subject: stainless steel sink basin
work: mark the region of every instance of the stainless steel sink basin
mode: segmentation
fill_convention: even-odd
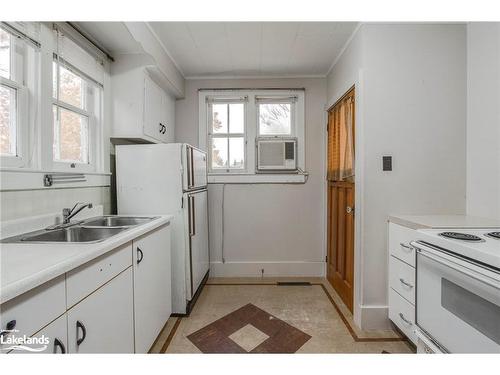
[[[111,237],[126,229],[127,228],[88,228],[76,226],[66,228],[53,230],[47,230],[39,231],[10,238],[3,240],[2,242],[18,243],[21,242],[27,243],[32,242],[45,242],[68,243],[89,243],[102,241]]]
[[[101,216],[103,217],[93,218],[80,224],[83,227],[106,227],[110,228],[115,227],[129,227],[146,223],[156,218],[154,217],[137,217],[115,216]]]

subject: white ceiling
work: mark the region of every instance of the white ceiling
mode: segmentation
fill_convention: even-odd
[[[216,76],[303,76],[325,75],[358,24],[354,22],[151,22],[149,24],[185,78]]]

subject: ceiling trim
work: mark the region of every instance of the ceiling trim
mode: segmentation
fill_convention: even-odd
[[[326,74],[327,77],[340,59],[345,51],[348,47],[363,24],[360,21],[350,36],[347,40],[342,48],[339,53],[333,61],[331,65]]]
[[[214,75],[192,76],[185,76],[184,78],[187,80],[205,80],[226,79],[286,79],[309,78],[326,78],[327,75],[323,74],[308,74],[290,75],[284,74],[282,75],[228,75],[220,76]]]
[[[157,34],[151,26],[149,22],[145,22],[146,26],[158,42],[164,51],[167,55],[172,61],[175,66],[184,79],[188,79],[187,78],[183,70],[166,47],[159,36]]]

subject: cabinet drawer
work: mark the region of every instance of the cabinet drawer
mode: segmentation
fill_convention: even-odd
[[[66,309],[65,284],[64,274],[60,276],[5,303],[0,306],[0,324],[1,330],[5,330],[9,322],[15,321],[15,325],[14,329],[20,331],[14,333],[18,336],[26,335],[30,336],[64,313]],[[1,344],[0,348],[6,346]]]
[[[410,246],[410,242],[416,239],[416,235],[415,230],[404,227],[393,223],[389,223],[389,253],[399,259],[415,267],[415,250]]]
[[[417,339],[415,332],[415,307],[398,294],[397,292],[390,288],[389,293],[389,317],[393,323],[397,325],[400,330],[416,345]]]
[[[393,256],[390,256],[389,273],[389,279],[390,287],[396,291],[413,305],[415,304],[415,268],[414,268],[398,259]]]
[[[77,303],[124,270],[132,264],[132,244],[128,243],[109,252],[98,258],[93,260],[78,268],[67,273],[67,307],[69,308]]]

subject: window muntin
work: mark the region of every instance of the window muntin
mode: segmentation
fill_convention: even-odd
[[[292,136],[292,110],[293,104],[289,102],[290,103],[281,102],[275,103],[269,102],[271,103],[258,103],[258,127],[259,135],[264,136]]]
[[[210,170],[215,172],[220,171],[224,171],[228,172],[235,171],[241,171],[245,169],[245,104],[242,102],[226,102],[219,101],[209,104],[209,114],[210,122],[209,131],[210,163]]]

